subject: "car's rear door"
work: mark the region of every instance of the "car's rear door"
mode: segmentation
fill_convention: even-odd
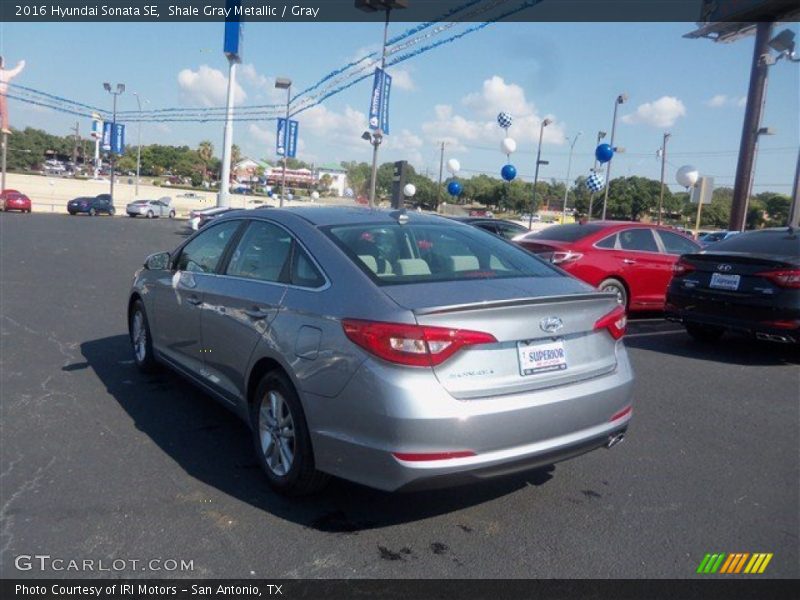
[[[631,308],[646,309],[650,308],[655,309],[662,307],[665,299],[667,285],[671,277],[674,258],[669,255],[662,253],[651,228],[643,227],[623,229],[618,234],[615,252],[621,273],[630,291],[629,305]]]
[[[293,238],[286,229],[272,222],[253,220],[248,223],[240,238],[226,259],[219,276],[210,281],[205,289],[202,323],[205,373],[208,380],[223,396],[234,402],[244,394],[246,372],[250,357],[260,338],[269,334],[271,324],[277,315],[287,288]]]

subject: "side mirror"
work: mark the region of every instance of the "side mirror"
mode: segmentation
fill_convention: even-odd
[[[148,256],[144,264],[144,267],[149,270],[165,270],[169,269],[170,261],[170,252],[160,252]]]

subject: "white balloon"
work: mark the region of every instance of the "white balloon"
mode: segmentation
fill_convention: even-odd
[[[502,140],[501,145],[501,150],[505,155],[511,154],[516,151],[517,147],[516,141],[513,138],[507,137]]]
[[[688,165],[684,165],[677,170],[676,179],[679,184],[687,188],[694,186],[697,182],[699,178],[699,171],[694,166]]]
[[[447,169],[452,175],[456,175],[460,169],[460,162],[454,158],[450,158],[447,163]]]
[[[318,192],[317,191],[313,191],[315,192],[312,192],[311,196],[313,200],[318,200],[320,196]]]
[[[415,185],[409,183],[404,186],[403,191],[404,195],[407,197],[412,197],[416,193],[416,189]]]

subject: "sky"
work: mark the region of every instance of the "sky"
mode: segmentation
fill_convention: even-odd
[[[515,118],[508,132],[519,148],[510,158],[523,179],[532,180],[541,118],[551,118],[543,139],[540,179],[565,179],[571,142],[579,131],[569,179],[590,173],[598,130],[611,131],[615,97],[625,91],[630,100],[619,108],[615,145],[626,149],[613,160],[612,176],[639,175],[659,179],[661,162],[656,155],[664,132],[672,133],[667,146],[666,181],[675,192],[681,189],[675,181],[676,168],[690,163],[720,186],[733,185],[753,48],[753,36],[727,45],[681,37],[695,27],[693,23],[497,23],[389,68],[393,81],[390,112],[391,132],[380,151],[380,162],[408,159],[419,172],[438,178],[441,141],[446,141],[445,159],[459,159],[462,179],[483,172],[497,177],[507,158],[499,149],[505,132],[496,124],[496,114],[504,110]],[[225,101],[227,62],[222,52],[222,23],[24,23],[0,25],[0,49],[9,67],[24,58],[28,64],[16,83],[95,106],[111,107],[111,98],[102,88],[103,81],[126,83],[127,91],[119,98],[119,110],[136,110],[135,92],[148,101],[147,108],[221,106]],[[285,92],[273,89],[275,76],[290,76],[297,91],[315,82],[329,72],[379,47],[383,28],[377,23],[277,23],[246,23],[242,61],[237,78],[237,101],[241,106],[285,101]],[[774,129],[775,135],[761,137],[753,191],[791,192],[800,138],[800,65],[782,59],[771,69],[763,125]],[[318,164],[371,159],[371,146],[360,137],[367,124],[371,77],[299,115],[299,159]],[[224,124],[143,123],[141,142],[195,146],[202,140],[210,140],[220,155]],[[11,123],[16,129],[31,126],[66,136],[77,117],[10,100]],[[247,157],[275,161],[275,121],[234,124],[234,139]],[[412,27],[412,23],[391,23],[390,37]],[[136,143],[136,125],[128,127],[127,143]],[[88,118],[79,122],[83,133],[91,128]],[[797,24],[788,25],[799,35]]]

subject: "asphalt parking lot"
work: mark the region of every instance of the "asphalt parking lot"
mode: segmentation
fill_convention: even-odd
[[[174,248],[182,239],[183,221],[2,213],[0,217],[0,437],[0,568],[3,577],[42,577],[42,571],[17,571],[14,558],[22,554],[44,554],[65,559],[192,560],[193,571],[147,572],[127,567],[115,576],[266,577],[665,578],[695,577],[696,568],[707,552],[774,552],[765,577],[798,577],[800,514],[800,355],[795,349],[728,336],[720,346],[702,346],[690,340],[678,326],[656,319],[638,319],[631,323],[627,343],[637,377],[634,418],[625,443],[538,471],[469,488],[391,495],[337,480],[320,496],[291,501],[272,494],[255,462],[244,423],[170,371],[143,377],[134,366],[126,335],[125,308],[132,275],[149,252]],[[98,576],[96,572],[45,572],[50,576]]]

